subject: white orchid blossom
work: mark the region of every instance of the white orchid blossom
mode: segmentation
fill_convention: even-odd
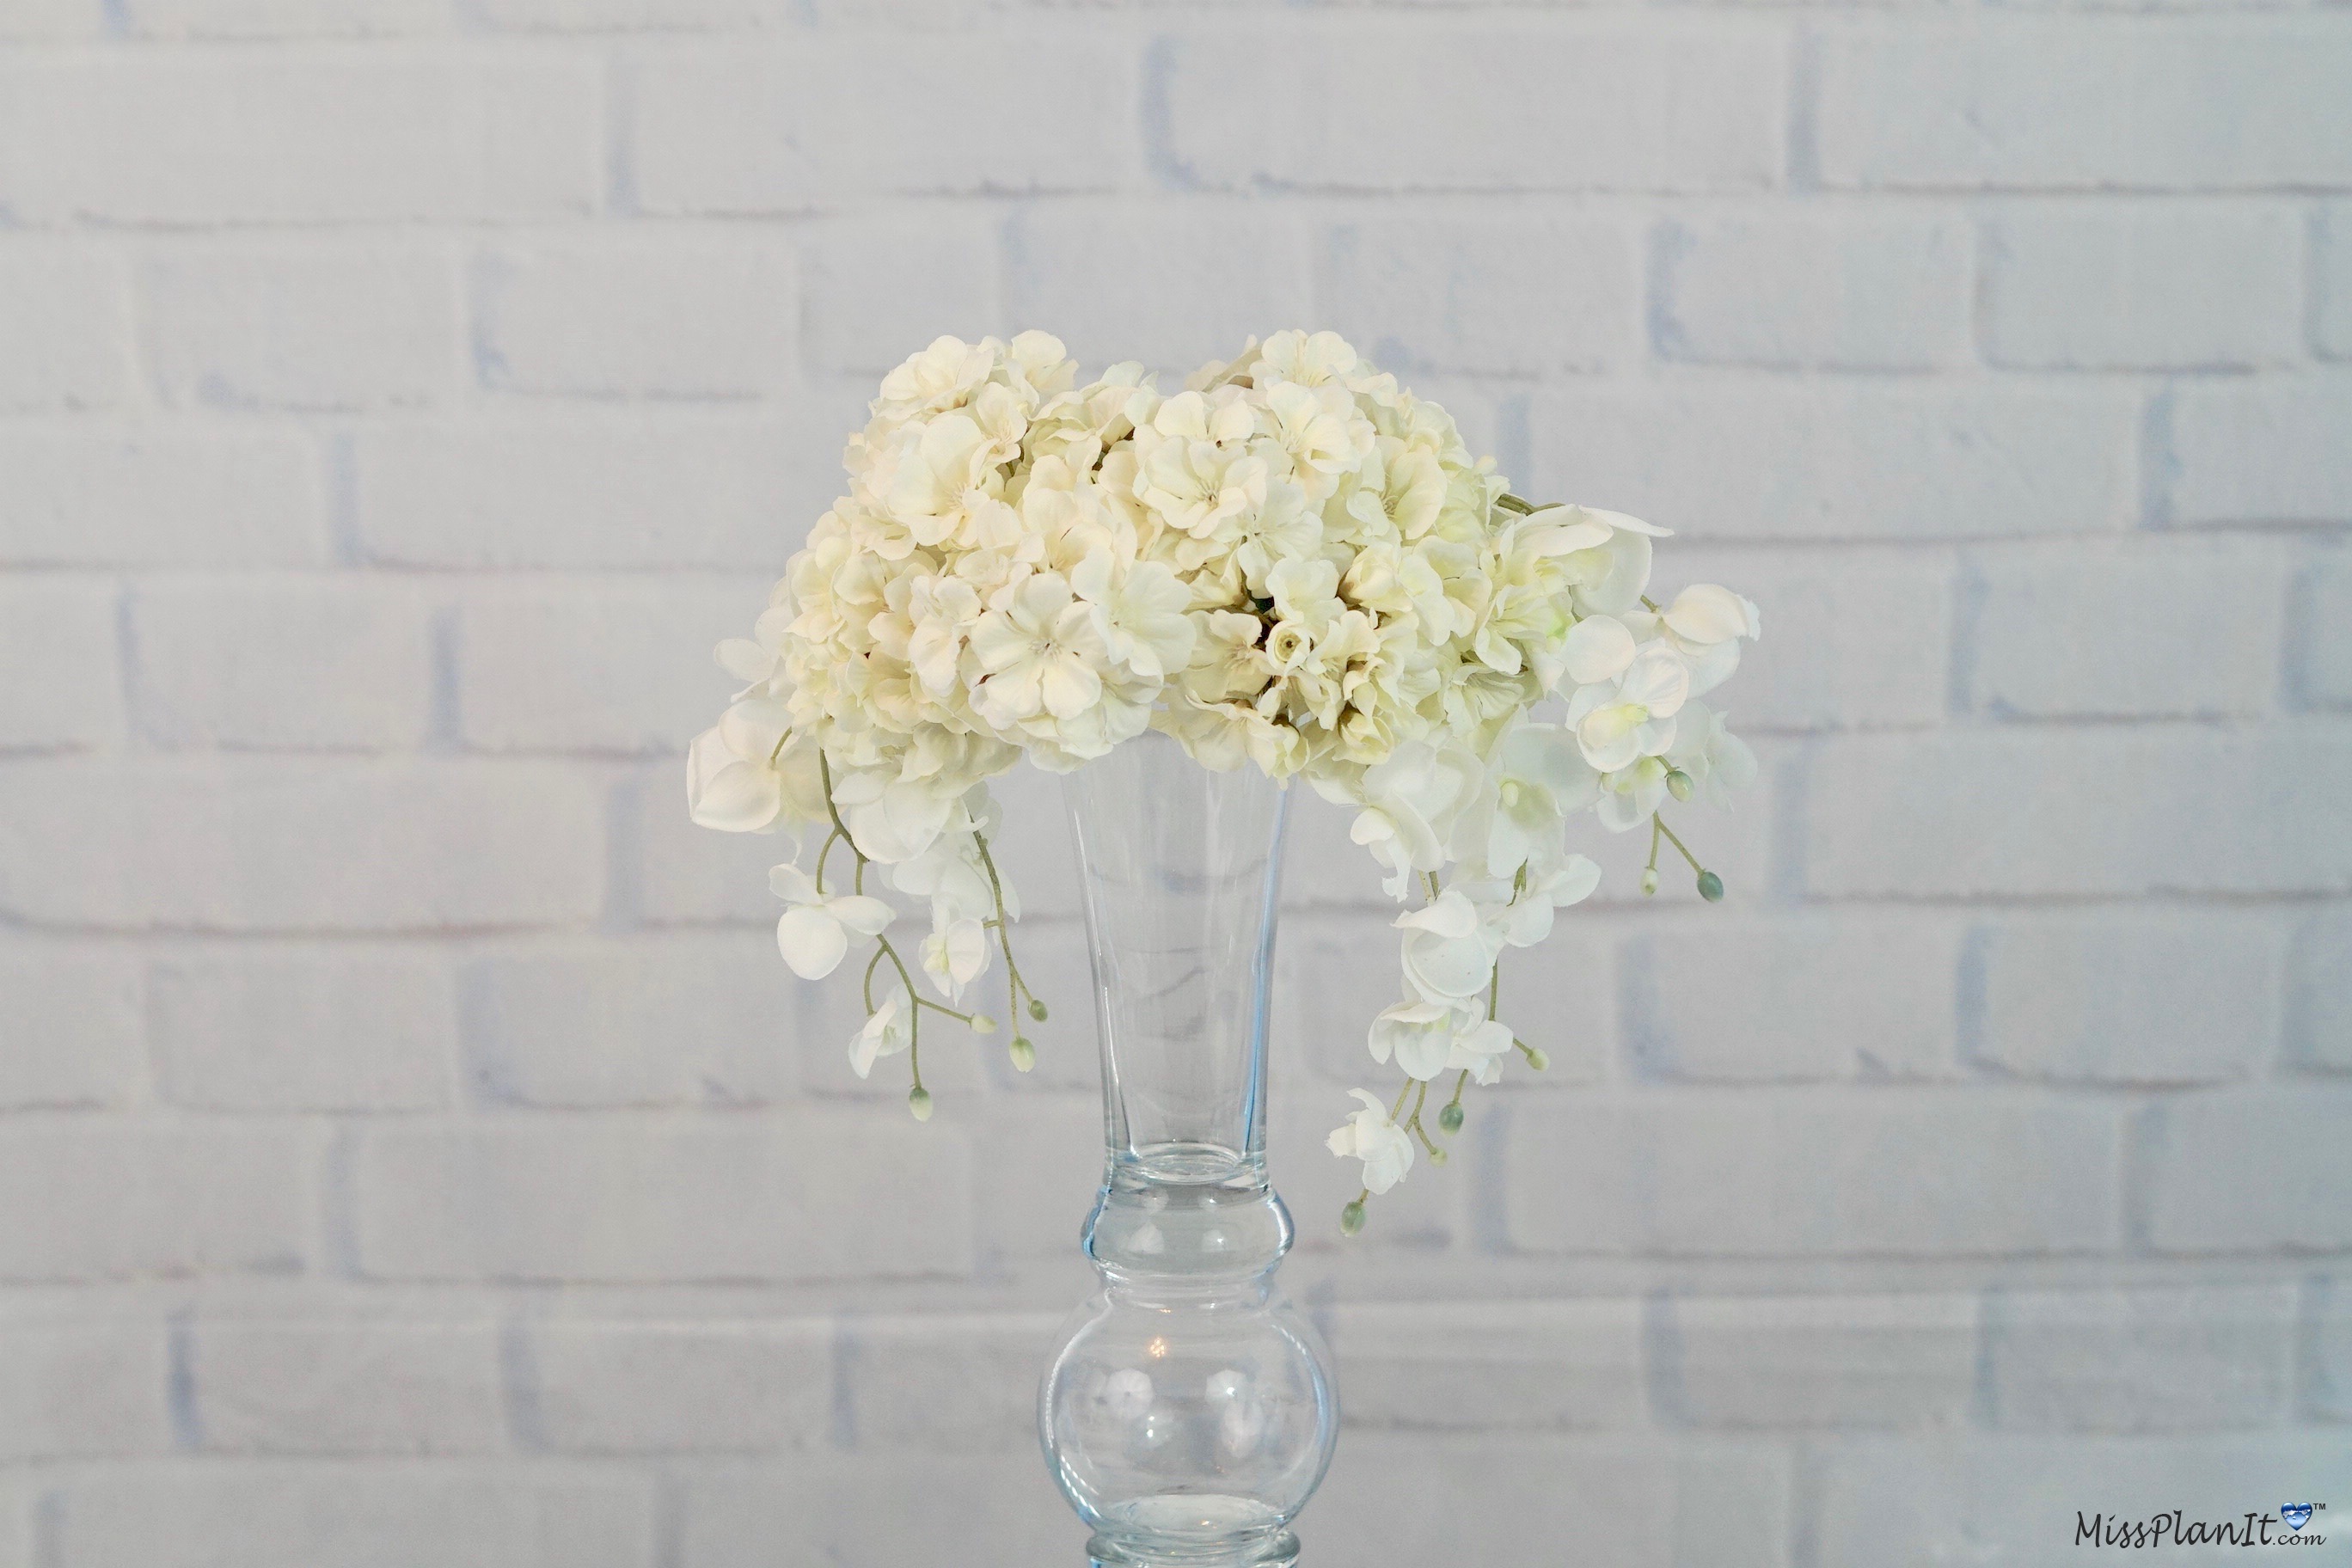
[[[1450,856],[1453,832],[1463,813],[1475,802],[1484,773],[1476,758],[1465,749],[1414,742],[1398,747],[1390,759],[1365,771],[1359,787],[1364,806],[1351,826],[1351,839],[1368,848],[1391,874],[1384,884],[1393,897],[1403,898],[1412,873],[1440,870]]]
[[[1328,1136],[1326,1146],[1337,1156],[1360,1160],[1363,1164],[1362,1184],[1372,1194],[1385,1194],[1405,1176],[1414,1162],[1413,1140],[1392,1121],[1388,1108],[1367,1090],[1356,1089],[1349,1091],[1364,1107],[1351,1115],[1346,1123]]]
[[[912,1045],[911,1008],[902,1007],[898,995],[885,997],[851,1041],[849,1052],[852,1068],[861,1079],[868,1077],[877,1059],[906,1051]]]
[[[948,919],[984,920],[994,910],[996,889],[978,858],[976,842],[971,834],[942,833],[924,852],[887,867],[884,872],[891,887],[904,894],[929,900],[936,913]],[[1017,917],[1020,906],[1007,889],[1008,914]]]
[[[750,698],[730,706],[719,725],[697,736],[689,747],[688,806],[690,818],[700,826],[733,832],[759,831],[791,823],[821,819],[825,813],[815,744],[806,737],[791,734],[789,716],[782,704],[767,698]]]
[[[1487,826],[1482,847],[1487,874],[1507,876],[1558,844],[1567,817],[1591,805],[1599,788],[1599,778],[1581,754],[1577,739],[1560,726],[1524,723],[1506,733],[1489,765]]]
[[[804,979],[818,980],[833,973],[845,955],[851,932],[863,937],[879,936],[893,921],[896,911],[882,899],[854,894],[829,896],[820,891],[814,879],[795,864],[773,867],[770,874],[771,889],[791,906],[777,923],[779,951],[793,972]]]
[[[1386,1064],[1393,1055],[1398,1066],[1411,1078],[1426,1081],[1444,1072],[1454,1053],[1455,1038],[1476,1016],[1454,1002],[1422,999],[1400,1002],[1384,1010],[1373,1021],[1367,1042],[1374,1061]]]
[[[959,798],[929,780],[894,778],[881,769],[854,771],[835,780],[833,799],[858,850],[868,858],[891,865],[921,855],[940,837],[957,812]]]
[[[1655,615],[1657,635],[1684,656],[1692,671],[1690,696],[1698,697],[1723,684],[1738,668],[1743,639],[1752,641],[1760,637],[1760,614],[1756,605],[1728,589],[1714,584],[1695,584],[1682,590],[1670,604]]]
[[[1674,650],[1653,643],[1633,655],[1615,678],[1581,687],[1570,702],[1567,716],[1586,762],[1603,773],[1624,768],[1642,757],[1662,754],[1675,738],[1674,717],[1689,695],[1690,668]]]
[[[938,989],[951,1001],[960,1002],[965,987],[985,969],[989,954],[986,932],[980,919],[967,918],[942,920],[922,942],[919,951],[921,966]]]
[[[1497,1020],[1480,1018],[1454,1037],[1449,1053],[1441,1071],[1467,1073],[1471,1080],[1485,1087],[1499,1080],[1502,1064],[1517,1042],[1510,1027]]]
[[[1728,806],[1730,792],[1748,787],[1757,776],[1758,762],[1752,750],[1728,730],[1724,715],[1696,700],[1686,703],[1677,718],[1677,739],[1663,758],[1671,769],[1678,770],[1693,780],[1695,795],[1711,805]]]
[[[1393,924],[1406,932],[1402,943],[1402,965],[1405,982],[1424,1000],[1444,1004],[1459,1004],[1484,992],[1490,983],[1499,945],[1476,905],[1459,889],[1448,889],[1427,905],[1397,917]]]

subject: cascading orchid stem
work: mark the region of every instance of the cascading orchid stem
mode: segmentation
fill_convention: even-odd
[[[845,841],[847,836],[837,826],[825,839],[820,850],[814,875],[815,885],[820,892],[824,891],[825,869],[833,848],[836,844]]]
[[[984,836],[974,834],[980,862],[987,875],[996,914],[989,924],[997,931],[1008,974],[1008,1004],[1017,1020],[1024,998],[1031,1016],[1040,1022],[1049,1016],[1045,1005],[1035,996],[1020,973],[1008,938],[1012,921],[1006,910],[1003,882]]]
[[[861,993],[869,1018],[868,1028],[853,1046],[854,1060],[878,1017],[887,1025],[891,1016],[877,1009],[872,981],[886,959],[897,974],[907,1012],[905,1048],[908,1054],[911,1086],[908,1100],[910,1112],[919,1121],[928,1121],[932,1112],[932,1100],[922,1083],[919,1068],[919,1032],[922,1013],[927,1010],[958,1020],[979,1035],[995,1032],[996,1023],[985,1016],[947,1005],[923,995],[896,945],[885,932],[875,932],[876,946],[862,975]],[[865,873],[870,861],[843,821],[834,793],[830,762],[819,752],[818,772],[832,830],[821,847],[812,881],[818,896],[824,895],[824,874],[834,845],[846,841],[856,860],[855,896],[864,895]],[[1002,887],[991,867],[991,878],[1002,912]],[[1009,942],[1005,950],[1009,968],[1011,963]]]

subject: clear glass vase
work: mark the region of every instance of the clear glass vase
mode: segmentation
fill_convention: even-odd
[[[1083,873],[1105,1095],[1106,1173],[1084,1239],[1104,1288],[1073,1315],[1040,1391],[1041,1437],[1061,1489],[1095,1533],[1088,1549],[1097,1566],[1290,1564],[1298,1550],[1287,1526],[1324,1477],[1338,1429],[1328,1354],[1312,1327],[1273,1287],[1273,1274],[1292,1242],[1291,1219],[1266,1181],[1265,1099],[1266,1026],[1286,794],[1255,770],[1211,773],[1164,736],[1150,732],[1066,778],[1066,785]]]

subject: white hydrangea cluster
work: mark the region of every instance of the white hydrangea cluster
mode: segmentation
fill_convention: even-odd
[[[1756,606],[1724,587],[1694,585],[1662,607],[1646,596],[1656,528],[1619,513],[1523,501],[1465,445],[1444,410],[1405,391],[1333,333],[1285,331],[1164,395],[1131,363],[1082,388],[1058,341],[1039,332],[971,344],[943,337],[892,372],[846,455],[850,491],[819,520],[750,637],[720,645],[719,662],[748,685],[689,754],[689,805],[697,822],[738,832],[826,829],[808,870],[796,855],[774,872],[783,956],[804,977],[830,973],[856,935],[877,942],[864,976],[869,1020],[850,1046],[861,1076],[884,1054],[910,1053],[915,1114],[928,1116],[918,1044],[926,1010],[994,1029],[961,998],[1001,951],[1013,1014],[1045,1015],[1013,965],[1008,933],[1018,907],[989,846],[997,820],[984,782],[1022,758],[1066,772],[1154,727],[1213,770],[1251,765],[1358,809],[1353,829],[1402,900],[1403,997],[1372,1023],[1370,1053],[1406,1076],[1392,1105],[1368,1094],[1330,1147],[1363,1162],[1365,1195],[1388,1190],[1423,1151],[1444,1158],[1421,1121],[1431,1082],[1455,1077],[1439,1126],[1458,1130],[1464,1086],[1493,1081],[1514,1052],[1543,1061],[1496,1018],[1498,957],[1545,938],[1556,910],[1591,892],[1599,868],[1566,847],[1569,820],[1590,811],[1609,829],[1653,828],[1643,890],[1654,889],[1660,837],[1690,856],[1656,814],[1666,798],[1716,797],[1753,776],[1754,758],[1699,698],[1730,675],[1759,628]],[[930,904],[919,963],[944,1003],[923,994],[887,931],[897,911],[867,888],[869,865],[891,890]],[[1013,1058],[1025,1068],[1034,1050],[1015,1028]],[[845,845],[850,889],[827,870]],[[1722,887],[1691,859],[1708,898]]]

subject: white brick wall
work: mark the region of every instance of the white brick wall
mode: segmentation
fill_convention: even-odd
[[[1764,605],[1767,636],[1724,699],[1766,764],[1740,816],[1697,824],[1733,896],[1599,900],[1507,982],[1555,1068],[1474,1107],[1468,1148],[1338,1242],[1345,1173],[1317,1146],[1361,1053],[1360,979],[1394,941],[1337,815],[1301,809],[1276,1009],[1275,1169],[1302,1223],[1288,1276],[1341,1357],[1347,1434],[1307,1536],[1318,1560],[1813,1568],[2057,1561],[2080,1510],[2242,1514],[2352,1469],[2352,13],[2320,4],[1904,8],[922,0],[10,0],[0,36],[0,1568],[739,1568],[746,1563],[1076,1562],[1079,1540],[1027,1431],[1034,1363],[1089,1275],[1075,1253],[1098,1130],[1073,866],[1050,783],[1005,792],[1051,1022],[1026,1078],[992,1048],[926,1061],[941,1114],[922,1129],[842,1060],[854,1007],[774,960],[766,848],[685,824],[675,754],[727,689],[708,645],[745,623],[835,478],[877,374],[934,335],[1051,328],[1086,356],[1188,365],[1288,323],[1338,326],[1443,401],[1526,489],[1640,510],[1679,531],[1665,578],[1736,582]]]

